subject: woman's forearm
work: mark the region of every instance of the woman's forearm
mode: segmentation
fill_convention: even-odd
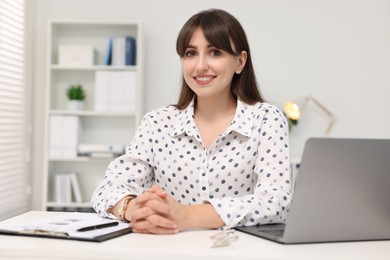
[[[184,206],[184,213],[182,225],[180,225],[180,229],[203,228],[219,228],[225,225],[225,224],[220,217],[214,208],[211,204],[201,204],[197,205],[190,205]]]

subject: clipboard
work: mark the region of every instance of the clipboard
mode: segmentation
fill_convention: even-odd
[[[85,241],[94,242],[100,242],[130,233],[132,232],[128,223],[122,221],[102,218],[97,213],[80,213],[77,212],[73,213],[65,213],[59,216],[41,219],[7,227],[0,227],[0,234],[37,237]]]

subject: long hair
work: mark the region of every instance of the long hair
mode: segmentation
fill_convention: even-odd
[[[237,56],[243,51],[247,51],[247,60],[244,68],[240,74],[234,74],[231,86],[231,91],[234,97],[239,99],[248,104],[252,104],[258,102],[265,102],[258,88],[252,62],[250,49],[245,32],[237,19],[226,11],[218,9],[210,9],[198,13],[193,16],[185,23],[178,36],[176,44],[176,50],[179,56],[183,58],[190,41],[196,29],[199,28],[203,31],[205,37],[211,45],[228,53]],[[196,95],[190,88],[182,75],[182,83],[181,90],[178,102],[175,106],[179,109],[185,109]]]

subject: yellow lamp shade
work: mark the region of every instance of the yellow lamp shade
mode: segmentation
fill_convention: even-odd
[[[284,104],[284,111],[287,117],[293,120],[299,120],[301,115],[301,113],[300,109],[298,105],[294,103],[289,101]]]

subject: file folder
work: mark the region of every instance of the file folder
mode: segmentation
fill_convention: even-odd
[[[130,233],[132,233],[128,223],[122,221],[102,218],[95,213],[80,213],[76,212],[74,213],[67,213],[54,217],[46,218],[8,227],[0,227],[0,234],[38,237],[60,239],[76,240],[94,242],[100,242]]]

